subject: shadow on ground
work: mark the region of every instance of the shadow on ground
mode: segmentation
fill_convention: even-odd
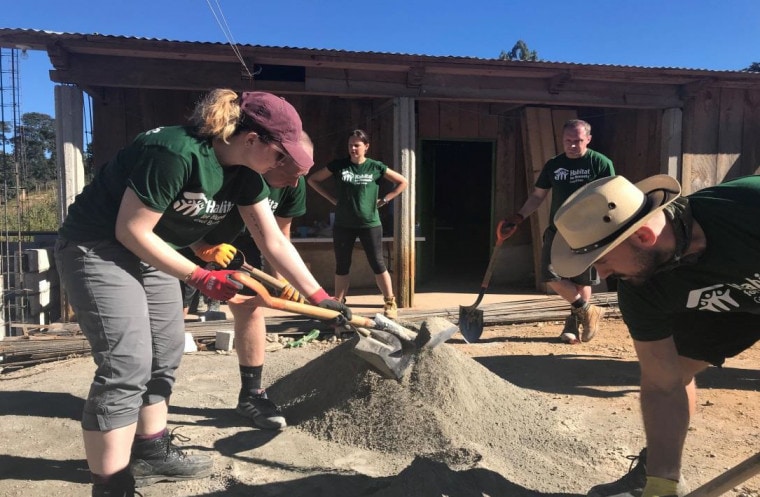
[[[476,468],[459,471],[452,470],[444,464],[426,458],[418,457],[405,469],[396,476],[375,478],[353,473],[341,473],[330,470],[326,473],[324,468],[290,468],[274,465],[275,469],[283,469],[298,472],[319,473],[283,482],[257,485],[250,485],[235,481],[222,491],[196,495],[195,497],[208,496],[247,496],[272,497],[277,496],[300,497],[326,496],[337,497],[395,497],[404,496],[427,497],[439,497],[443,495],[462,497],[481,497],[485,495],[519,497],[574,497],[581,494],[559,493],[543,493],[528,489],[507,480],[497,473],[483,468]],[[248,462],[263,465],[271,465],[266,461],[241,458]]]

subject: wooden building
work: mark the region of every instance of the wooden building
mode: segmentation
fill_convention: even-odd
[[[52,33],[32,30],[0,29],[0,46],[46,50],[54,67],[49,76],[56,84],[56,116],[65,203],[82,187],[76,153],[82,149],[82,91],[93,100],[93,151],[96,164],[107,160],[139,132],[156,126],[183,123],[201,94],[215,87],[270,91],[285,97],[301,112],[305,128],[314,139],[317,167],[346,152],[347,135],[354,127],[368,130],[372,141],[369,155],[384,162],[409,178],[410,187],[387,213],[383,223],[393,242],[388,251],[397,294],[403,307],[413,304],[415,284],[446,278],[465,291],[477,291],[492,249],[496,222],[522,205],[544,161],[562,151],[558,136],[563,121],[577,116],[593,124],[591,147],[613,159],[617,172],[635,181],[660,172],[681,179],[685,194],[739,175],[757,174],[760,163],[760,73],[520,61],[245,45],[237,46],[244,65],[228,44],[187,42],[91,34]],[[536,285],[535,272],[549,205],[546,201],[542,212],[531,217],[531,229],[521,229],[501,251],[493,284]],[[317,277],[328,288],[332,285],[333,261],[329,240],[294,240]],[[310,189],[307,215],[295,221],[303,234],[326,226],[331,206]],[[361,253],[354,256],[353,285],[374,285]]]

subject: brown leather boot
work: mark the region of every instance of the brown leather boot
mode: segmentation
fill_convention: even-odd
[[[398,311],[395,296],[384,298],[384,308],[383,315],[390,319],[397,319],[398,315]]]
[[[582,332],[580,337],[583,342],[589,342],[595,335],[599,328],[600,322],[606,311],[605,309],[588,303],[584,308],[574,309],[571,311],[577,316],[582,328]]]

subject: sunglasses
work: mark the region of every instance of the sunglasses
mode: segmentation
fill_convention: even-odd
[[[277,154],[275,162],[276,165],[281,165],[285,160],[289,158],[289,155],[276,144],[278,143],[272,137],[268,135],[260,134],[259,139],[265,144],[271,147]]]

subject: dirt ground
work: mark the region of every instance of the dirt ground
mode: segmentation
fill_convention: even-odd
[[[233,411],[239,384],[235,354],[199,352],[185,355],[170,409],[170,427],[192,440],[183,444],[188,450],[212,454],[216,465],[212,477],[188,482],[161,483],[139,489],[146,496],[366,496],[381,497],[404,496],[583,496],[591,486],[617,478],[628,470],[626,455],[637,454],[644,443],[638,407],[638,368],[628,334],[619,319],[607,319],[597,337],[588,344],[564,345],[557,342],[561,322],[487,328],[478,344],[467,344],[457,335],[446,345],[418,357],[401,382],[380,378],[351,352],[352,342],[322,341],[269,353],[264,377],[271,397],[283,406],[291,426],[279,433],[252,429]],[[90,496],[78,422],[92,369],[90,358],[77,358],[0,375],[0,496]],[[760,445],[760,347],[756,346],[719,369],[713,367],[700,378],[699,411],[690,428],[684,457],[686,481],[693,489],[755,453]],[[760,476],[737,487],[730,495],[758,497]]]

